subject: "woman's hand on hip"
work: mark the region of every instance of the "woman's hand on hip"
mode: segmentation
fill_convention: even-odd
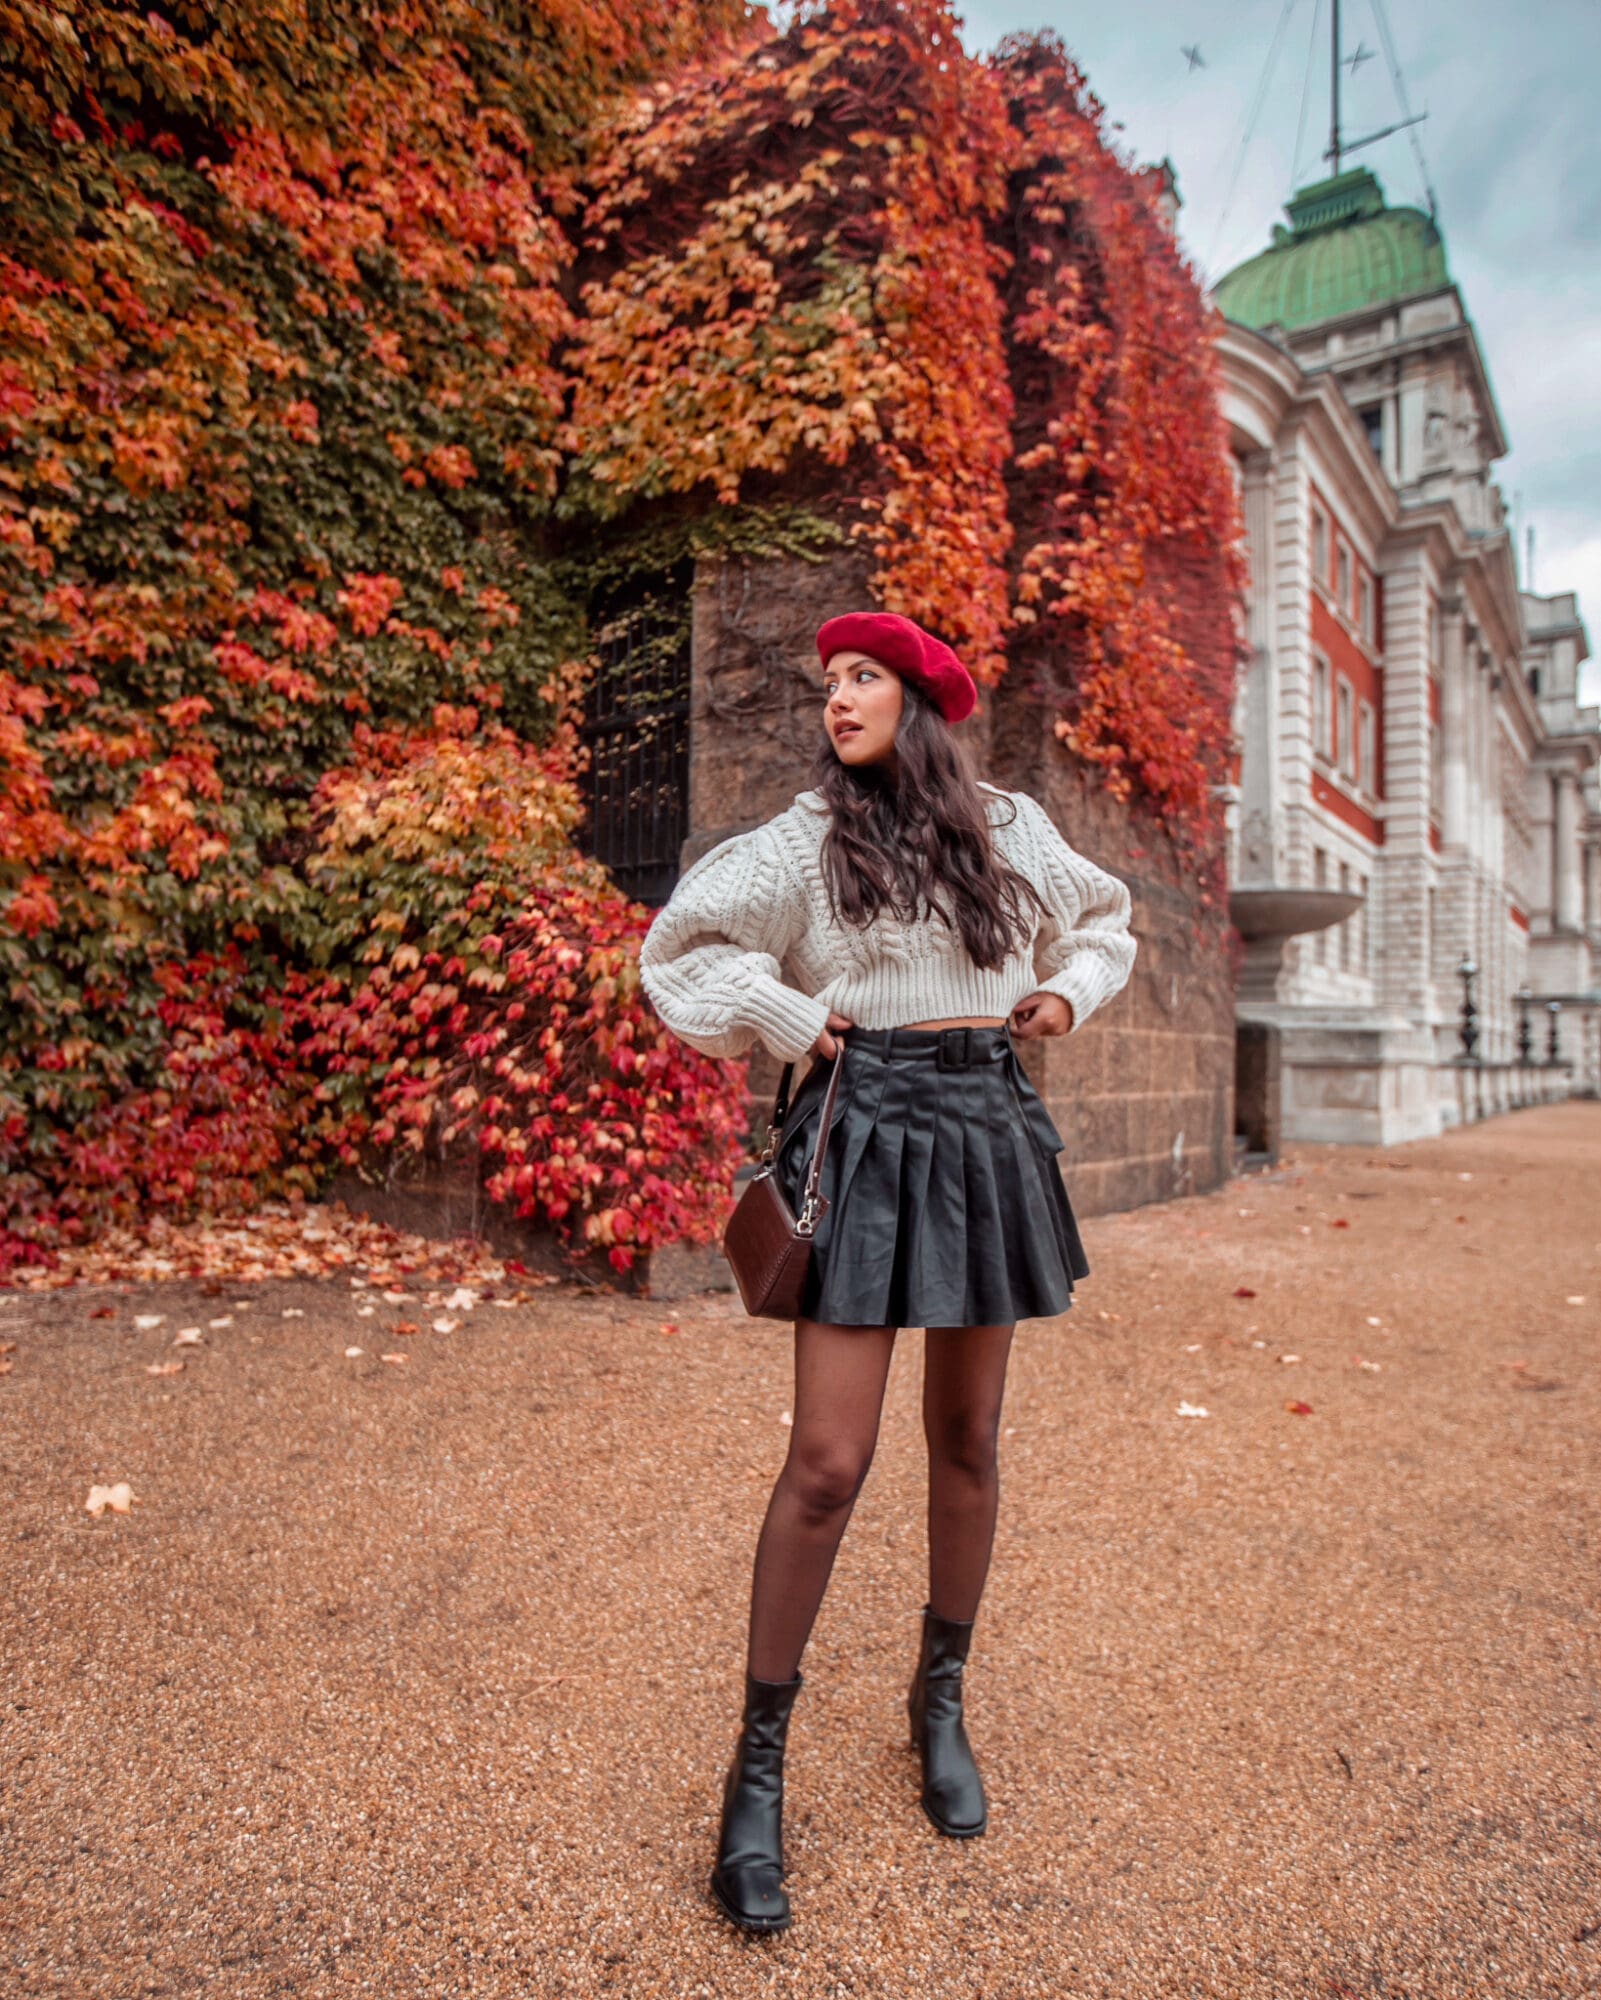
[[[839,1013],[831,1011],[827,1018],[827,1025],[813,1045],[814,1052],[829,1060],[836,1055],[839,1045],[835,1038],[836,1033],[850,1028],[855,1024]]]
[[[1066,1034],[1071,1031],[1074,1018],[1071,1004],[1058,994],[1037,991],[1018,1003],[1011,1017],[1011,1032],[1019,1039]]]

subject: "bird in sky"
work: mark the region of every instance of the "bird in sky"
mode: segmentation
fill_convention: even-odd
[[[1206,66],[1199,45],[1186,45],[1181,48],[1181,52],[1187,59],[1190,73],[1193,73],[1195,69]]]

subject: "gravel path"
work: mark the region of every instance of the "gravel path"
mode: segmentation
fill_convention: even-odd
[[[719,1785],[736,1727],[750,1553],[787,1436],[788,1337],[712,1298],[666,1306],[551,1289],[508,1311],[478,1303],[444,1334],[421,1298],[363,1315],[345,1280],[0,1295],[3,1563],[0,1993],[102,2000],[157,1996],[899,1996],[1479,2000],[1601,1994],[1601,1777],[1597,1634],[1601,1105],[1570,1102],[1392,1151],[1299,1147],[1273,1175],[1085,1226],[1093,1272],[1069,1316],[1020,1331],[1004,1418],[1002,1523],[969,1671],[969,1725],[991,1793],[990,1833],[969,1844],[942,1840],[920,1814],[903,1710],[925,1588],[916,1332],[900,1340],[879,1448],[808,1651],[791,1740],[786,1828],[795,1928],[775,1940],[734,1934],[705,1897]],[[90,1517],[88,1487],[126,1480],[133,1511]]]

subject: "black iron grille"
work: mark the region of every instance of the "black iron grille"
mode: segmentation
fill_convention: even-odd
[[[687,830],[692,564],[687,562],[616,593],[592,609],[592,627],[599,664],[586,701],[580,734],[591,754],[582,787],[586,810],[583,845],[607,867],[623,891],[648,905],[665,903],[679,876],[679,852]]]

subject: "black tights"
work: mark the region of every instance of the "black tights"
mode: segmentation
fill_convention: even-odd
[[[793,1680],[827,1585],[839,1544],[872,1459],[896,1329],[825,1326],[802,1319],[795,1328],[795,1403],[789,1452],[772,1494],[757,1546],[751,1596],[748,1669],[764,1682]],[[929,1605],[940,1617],[967,1621],[975,1616],[988,1570],[998,1503],[997,1440],[1012,1326],[929,1328],[926,1334],[923,1415],[929,1462]]]

